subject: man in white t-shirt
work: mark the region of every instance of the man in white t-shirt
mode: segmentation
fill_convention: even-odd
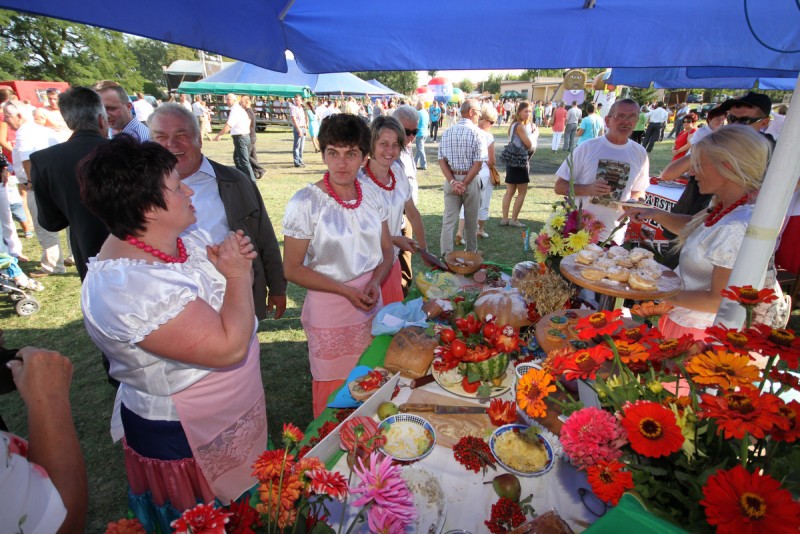
[[[664,128],[668,120],[669,113],[665,108],[665,103],[660,101],[656,104],[656,108],[646,114],[648,124],[644,136],[642,144],[645,148],[647,152],[651,152],[655,144],[659,139]]]
[[[608,134],[585,142],[572,151],[572,176],[574,180],[575,202],[603,222],[605,227],[600,236],[601,241],[606,239],[616,227],[618,218],[624,213],[619,203],[632,199],[637,200],[644,198],[649,182],[649,159],[644,147],[629,139],[638,119],[639,109],[637,102],[629,98],[614,102],[605,119]],[[568,196],[570,175],[568,160],[557,171],[557,179],[554,189],[557,194]],[[614,232],[614,238],[619,244],[624,240],[625,226]]]
[[[202,118],[205,112],[205,111],[201,103],[201,99],[200,94],[194,97],[194,101],[192,104],[192,112],[199,124],[200,124]]]
[[[233,141],[234,149],[233,158],[235,167],[245,174],[254,182],[256,181],[255,175],[250,162],[250,127],[251,121],[246,111],[239,105],[237,96],[233,94],[228,94],[225,98],[225,102],[229,107],[229,111],[227,123],[214,139],[215,141],[219,141],[222,135],[230,132]]]
[[[141,92],[136,92],[137,100],[133,102],[133,108],[135,112],[137,119],[143,123],[147,123],[148,118],[154,112],[154,107],[145,99],[145,95]]]

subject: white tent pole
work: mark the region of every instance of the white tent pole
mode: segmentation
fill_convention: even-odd
[[[785,121],[762,186],[747,230],[730,278],[728,285],[733,286],[751,285],[757,288],[763,287],[766,269],[774,251],[777,238],[800,175],[800,153],[797,148],[800,144],[800,77],[798,77]],[[714,323],[733,328],[740,328],[744,322],[744,311],[738,304],[723,298]]]

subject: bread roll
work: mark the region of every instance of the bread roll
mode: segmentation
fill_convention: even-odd
[[[407,327],[400,330],[393,338],[387,350],[384,363],[384,367],[393,373],[400,372],[403,377],[410,378],[419,378],[426,375],[434,357],[434,350],[438,344],[437,340],[425,334],[424,328],[416,327]]]
[[[359,377],[348,383],[348,387],[351,395],[356,401],[364,401],[371,397],[376,392],[389,380],[390,374],[387,369],[380,367],[376,367],[368,373]],[[365,382],[369,382],[373,385],[367,388],[361,386]],[[380,380],[375,380],[376,376],[380,376]]]
[[[606,274],[605,270],[594,267],[588,267],[580,270],[580,274],[585,278],[592,281],[599,281],[605,278]]]

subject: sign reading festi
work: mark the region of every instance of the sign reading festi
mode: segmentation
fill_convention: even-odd
[[[585,89],[587,78],[587,74],[579,69],[574,69],[566,72],[564,76],[564,88],[567,90],[581,90]]]

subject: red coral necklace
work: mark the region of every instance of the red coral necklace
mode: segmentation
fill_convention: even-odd
[[[749,192],[739,199],[723,211],[721,203],[715,206],[713,209],[709,211],[705,219],[704,224],[706,227],[710,227],[717,223],[722,218],[739,206],[746,204],[750,196]]]
[[[387,185],[381,183],[375,176],[372,172],[370,168],[370,161],[368,160],[364,168],[365,172],[374,183],[379,187],[387,191],[393,191],[396,185],[396,180],[391,168],[388,171],[388,175],[391,182]]]
[[[126,236],[126,242],[158,258],[167,263],[183,263],[189,258],[182,240],[180,237],[177,238],[176,243],[178,254],[177,258],[159,250],[130,235]]]
[[[333,189],[330,183],[330,172],[326,172],[324,175],[323,180],[325,186],[328,193],[338,204],[347,209],[355,209],[360,206],[362,199],[362,192],[361,187],[357,179],[354,181],[357,197],[356,201],[344,201]]]

